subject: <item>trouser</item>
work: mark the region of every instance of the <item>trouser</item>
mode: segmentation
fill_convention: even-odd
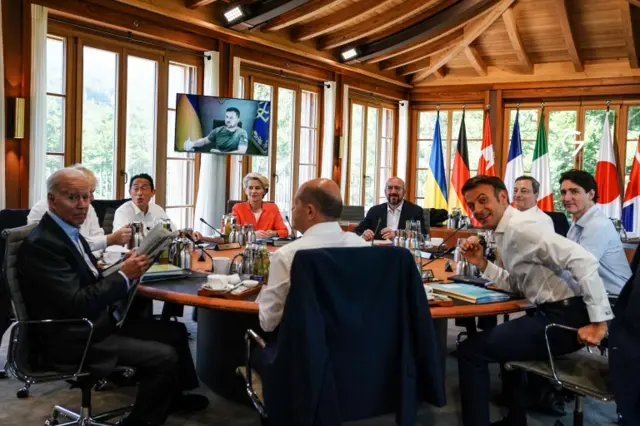
[[[177,322],[167,322],[148,320],[127,320],[115,336],[108,337],[115,340],[117,347],[117,364],[136,368],[136,377],[139,383],[135,404],[131,414],[133,418],[143,420],[151,424],[163,424],[168,414],[171,403],[175,395],[182,391],[197,388],[199,384],[192,357],[188,346],[187,333],[184,324]]]
[[[504,363],[511,361],[543,360],[548,358],[544,332],[546,325],[554,322],[577,328],[590,324],[586,308],[581,298],[572,298],[564,301],[540,305],[533,315],[521,317],[471,336],[459,345],[458,359],[463,422],[464,426],[486,426],[490,424],[489,413],[489,393],[490,389],[489,363]],[[503,383],[508,397],[509,417],[519,424],[526,424],[524,393],[525,373],[519,370],[509,371],[504,370]],[[553,354],[558,355],[574,352],[581,347],[574,332],[554,328],[548,333]]]

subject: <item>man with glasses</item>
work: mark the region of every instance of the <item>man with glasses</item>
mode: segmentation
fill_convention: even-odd
[[[112,245],[121,245],[125,244],[129,241],[131,234],[131,229],[127,226],[118,227],[114,226],[117,231],[105,236],[104,230],[100,227],[98,217],[93,206],[89,203],[87,217],[80,227],[80,233],[87,241],[92,252],[96,253],[101,251]],[[48,199],[45,198],[34,205],[30,210],[27,220],[27,224],[37,224],[49,209]],[[97,180],[95,174],[89,169],[80,164],[75,164],[69,168],[78,170],[83,173],[89,182],[90,186],[91,203],[94,199],[94,194],[97,184]]]
[[[129,192],[131,197],[131,201],[126,202],[116,210],[113,224],[115,228],[128,225],[133,222],[142,222],[144,227],[145,233],[154,227],[157,221],[163,219],[169,219],[171,222],[171,229],[174,231],[178,229],[174,223],[168,217],[164,209],[151,201],[155,193],[153,178],[147,174],[143,173],[134,176],[131,180]],[[193,235],[194,239],[199,240],[203,237],[200,233],[194,231]]]
[[[397,229],[405,229],[405,224],[407,220],[415,220],[420,221],[422,234],[426,234],[426,226],[422,208],[408,201],[404,200],[405,192],[405,183],[399,177],[392,177],[386,182],[385,191],[385,195],[388,201],[385,203],[371,207],[366,216],[354,230],[355,233],[362,236],[366,241],[370,241],[374,239],[379,239],[394,240]]]

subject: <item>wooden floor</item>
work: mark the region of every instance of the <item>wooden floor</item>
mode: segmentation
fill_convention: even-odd
[[[28,399],[16,399],[15,392],[22,386],[15,378],[0,380],[0,425],[10,426],[42,425],[53,405],[58,404],[76,410],[80,401],[80,392],[76,389],[70,390],[65,382],[32,386],[31,395]],[[211,425],[238,426],[260,425],[256,412],[251,407],[234,403],[217,396],[203,387],[196,392],[207,395],[211,402],[210,407],[203,412],[187,416],[173,416],[167,421],[166,426],[188,426]],[[450,356],[447,360],[447,405],[439,410],[429,406],[423,407],[419,413],[417,425],[434,425],[451,426],[461,424],[458,385],[457,362]],[[94,393],[94,406],[96,413],[132,403],[135,392],[134,388],[121,389]],[[585,406],[585,425],[594,426],[603,426],[615,424],[615,405],[586,401]],[[556,418],[531,412],[529,419],[529,426],[554,426]],[[355,425],[388,426],[395,425],[393,416],[385,416],[380,418],[351,423]],[[187,308],[183,319],[191,333],[190,342],[195,357],[195,342],[196,324],[191,321],[191,308]],[[450,321],[448,345],[451,350],[455,347],[455,337],[460,330]],[[0,348],[0,362],[4,363],[7,341],[6,335]],[[492,387],[492,393],[499,393],[500,383],[495,371]],[[492,415],[496,420],[500,418],[500,408],[492,405]],[[571,425],[571,416],[568,415],[561,419],[565,426]]]

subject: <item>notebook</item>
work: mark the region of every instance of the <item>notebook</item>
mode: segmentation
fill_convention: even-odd
[[[439,294],[443,294],[453,298],[476,304],[483,304],[507,301],[511,298],[508,294],[483,288],[471,284],[459,283],[453,283],[449,284],[430,284],[434,292]]]

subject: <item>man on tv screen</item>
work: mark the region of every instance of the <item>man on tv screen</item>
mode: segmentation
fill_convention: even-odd
[[[184,146],[184,151],[192,151],[196,150],[202,152],[221,152],[226,153],[238,151],[242,153],[246,151],[248,144],[248,136],[246,131],[238,126],[240,119],[240,112],[236,107],[231,107],[226,109],[225,118],[225,124],[214,129],[205,137],[192,142],[190,138],[185,141]]]

